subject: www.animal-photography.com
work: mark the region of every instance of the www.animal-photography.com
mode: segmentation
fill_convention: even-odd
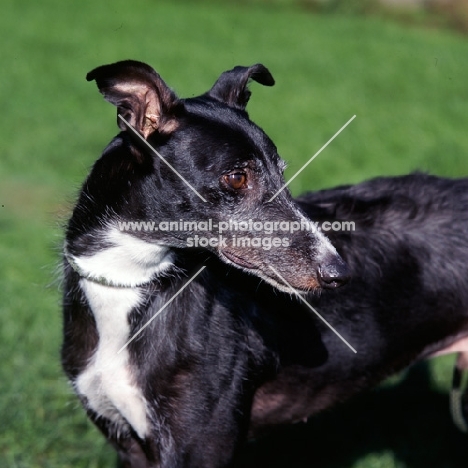
[[[464,0],[296,0],[192,1],[38,2],[6,0],[0,17],[4,62],[0,91],[4,114],[0,143],[0,319],[0,466],[10,468],[462,468],[468,461],[468,122],[468,3]]]

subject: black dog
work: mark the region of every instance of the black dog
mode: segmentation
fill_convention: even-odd
[[[336,287],[346,276],[343,264],[321,235],[306,231],[291,234],[290,247],[273,249],[240,249],[226,254],[216,248],[189,250],[179,232],[122,232],[115,227],[126,220],[214,218],[220,224],[226,211],[234,219],[297,220],[302,216],[286,194],[266,204],[281,185],[276,153],[266,136],[248,120],[243,108],[247,100],[246,82],[249,76],[262,83],[273,83],[264,67],[238,68],[223,75],[207,96],[178,102],[152,71],[142,64],[126,62],[92,72],[105,96],[120,106],[120,114],[153,96],[170,96],[177,108],[157,118],[124,115],[210,203],[206,205],[155,155],[148,152],[127,126],[98,161],[85,185],[67,232],[64,309],[65,314],[64,367],[89,414],[117,450],[126,467],[230,467],[246,437],[259,435],[275,425],[300,421],[375,384],[414,361],[441,352],[468,351],[468,293],[464,287],[468,272],[468,180],[455,181],[422,175],[385,179],[306,195],[298,200],[299,207],[314,221],[355,222],[355,232],[328,232],[330,239],[348,263],[352,279],[344,288],[307,295],[307,300],[358,350],[355,355],[296,297],[276,291],[271,285],[290,291],[268,266],[268,261],[292,287],[305,290],[321,286]],[[120,354],[116,353],[178,292],[177,296]],[[179,291],[203,260],[208,267],[184,289]],[[226,265],[229,261],[267,281]],[[147,82],[157,82],[157,93]]]
[[[233,460],[236,451],[246,438],[254,392],[263,382],[275,376],[280,348],[286,349],[281,359],[288,359],[290,344],[284,340],[282,327],[291,328],[288,309],[295,303],[287,296],[280,298],[258,278],[286,292],[290,285],[302,291],[335,288],[347,280],[346,266],[329,241],[320,232],[292,230],[287,236],[271,238],[271,232],[243,230],[241,243],[233,229],[223,239],[213,230],[205,230],[199,244],[207,249],[186,248],[198,242],[196,224],[200,219],[217,227],[249,221],[278,227],[281,223],[307,224],[307,220],[283,188],[282,163],[271,140],[248,117],[245,108],[250,95],[246,85],[250,78],[264,85],[273,85],[273,78],[264,66],[237,67],[221,76],[210,91],[199,97],[180,101],[152,68],[139,62],[127,61],[94,69],[87,78],[95,81],[106,99],[117,106],[122,132],[110,143],[85,182],[67,229],[64,259],[65,276],[63,366],[90,417],[116,447],[124,464],[131,467],[226,466]],[[305,339],[306,357],[322,359],[320,338],[310,325],[300,332]],[[183,229],[124,230],[147,220],[181,223]],[[194,277],[202,262],[208,266],[199,276]],[[309,344],[320,348],[315,354]],[[152,320],[164,306],[164,313]]]
[[[299,421],[378,383],[388,376],[418,360],[441,354],[459,352],[458,369],[468,369],[468,291],[465,286],[468,270],[468,179],[452,180],[420,174],[401,177],[375,179],[355,186],[343,187],[304,195],[296,201],[308,216],[319,222],[354,222],[355,230],[351,232],[329,230],[328,236],[348,264],[352,280],[347,285],[331,294],[325,290],[319,298],[309,295],[307,300],[358,349],[355,356],[338,341],[330,329],[317,320],[313,327],[323,348],[323,360],[318,363],[281,366],[275,377],[257,390],[252,411],[251,429],[256,433],[271,425]],[[284,340],[298,341],[292,335]],[[295,306],[294,313],[299,314],[299,307]],[[308,342],[316,341],[311,334]]]

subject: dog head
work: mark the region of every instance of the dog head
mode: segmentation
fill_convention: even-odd
[[[105,99],[117,106],[118,124],[122,131],[111,143],[97,162],[83,188],[80,213],[97,212],[95,227],[119,221],[130,236],[171,248],[203,247],[213,252],[224,261],[262,278],[280,289],[290,291],[289,286],[304,291],[325,287],[337,287],[347,279],[346,266],[326,237],[310,227],[309,222],[295,204],[288,190],[284,190],[283,172],[285,165],[278,155],[276,147],[264,132],[250,120],[245,110],[250,94],[247,83],[251,80],[270,87],[275,83],[269,71],[262,65],[235,68],[222,74],[208,92],[195,98],[179,99],[154,70],[146,64],[134,61],[124,61],[99,67],[89,73],[87,79],[94,80]],[[85,209],[92,202],[92,209]]]

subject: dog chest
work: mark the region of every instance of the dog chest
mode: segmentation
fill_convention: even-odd
[[[80,284],[86,296],[94,315],[99,336],[98,346],[85,371],[79,375],[75,382],[75,387],[78,393],[86,397],[88,407],[102,417],[109,419],[118,433],[127,432],[129,424],[142,439],[147,431],[146,403],[141,391],[135,383],[129,360],[129,354],[127,349],[120,350],[130,338],[130,328],[128,316],[132,309],[138,305],[141,299],[138,289],[108,287],[86,280],[81,280]]]

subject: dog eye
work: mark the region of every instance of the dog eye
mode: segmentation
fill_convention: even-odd
[[[240,189],[246,185],[246,182],[247,178],[245,173],[241,172],[236,172],[225,175],[224,176],[224,181],[233,189]]]

